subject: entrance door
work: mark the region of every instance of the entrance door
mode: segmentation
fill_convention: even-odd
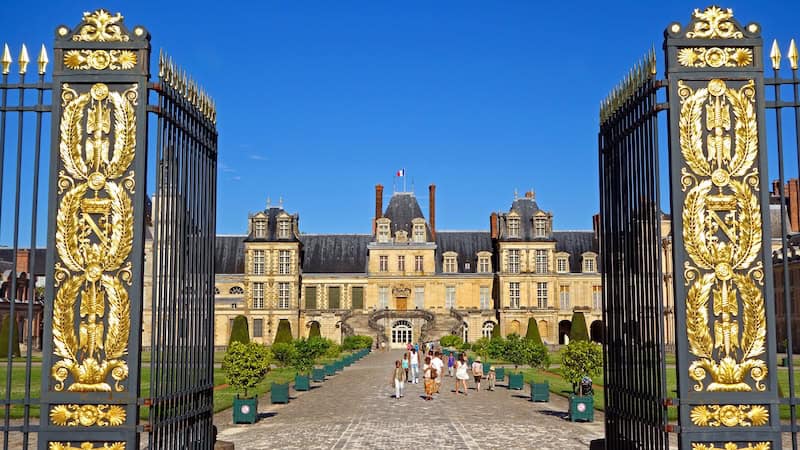
[[[391,334],[391,341],[392,347],[403,347],[412,342],[412,327],[410,322],[406,320],[398,320],[393,324]]]
[[[396,309],[399,310],[406,310],[407,308],[407,298],[396,298]]]

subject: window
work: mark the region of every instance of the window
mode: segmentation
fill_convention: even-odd
[[[383,255],[379,257],[379,271],[382,272],[387,272],[388,270],[388,256]]]
[[[535,269],[536,273],[548,273],[548,254],[547,250],[535,250]]]
[[[258,275],[263,275],[265,267],[264,263],[265,261],[265,250],[253,250],[252,270],[253,274]]]
[[[535,218],[534,223],[534,237],[539,238],[543,238],[547,237],[547,219],[543,217],[538,217],[540,218]]]
[[[595,272],[595,260],[593,256],[585,256],[583,262],[583,271],[586,272]]]
[[[471,267],[471,264],[468,262],[467,261],[464,265],[464,271],[466,272],[470,271]]]
[[[215,287],[215,295],[220,295],[220,291],[218,287]]]
[[[513,238],[520,238],[520,219],[517,217],[509,217],[508,220],[508,237]]]
[[[568,259],[565,257],[559,257],[557,260],[557,272],[562,273],[564,273],[568,272]]]
[[[510,273],[520,273],[520,249],[508,249],[507,271]]]
[[[266,238],[267,232],[267,224],[265,220],[258,220],[254,221],[254,236],[257,238]]]
[[[332,287],[328,287],[328,309],[340,309],[340,287],[336,286],[336,287],[330,286]]]
[[[447,273],[456,273],[457,271],[457,264],[456,257],[454,256],[445,256],[444,261],[444,272]]]
[[[420,272],[424,270],[423,260],[423,256],[415,256],[415,271]]]
[[[515,309],[520,307],[520,282],[509,282],[509,292],[510,308]]]
[[[489,257],[483,256],[479,258],[479,272],[482,273],[489,273],[490,271],[490,266]]]
[[[305,295],[306,309],[317,309],[317,286],[305,286]]]
[[[537,282],[537,304],[538,308],[548,308],[548,283],[544,282]]]
[[[290,274],[290,250],[279,250],[279,274]]]
[[[569,286],[565,285],[561,285],[559,288],[559,294],[560,308],[563,312],[563,310],[569,310],[570,308]]]
[[[482,310],[486,310],[490,309],[490,305],[489,286],[480,286],[480,307]]]
[[[447,286],[446,289],[445,307],[448,309],[454,309],[455,307],[455,287],[453,286]]]
[[[244,293],[244,291],[242,287],[238,286],[234,286],[229,289],[229,294],[234,295],[243,295]]]
[[[278,237],[281,239],[288,239],[290,236],[290,224],[289,220],[284,219],[279,221],[279,228]]]
[[[231,303],[231,309],[237,309],[238,307],[239,306],[235,303]]]
[[[399,272],[405,272],[405,257],[404,255],[400,255],[399,254],[397,263],[398,261],[397,267]]]
[[[352,287],[351,292],[351,305],[352,309],[363,309],[364,307],[363,291],[363,287]]]
[[[383,243],[389,242],[390,236],[390,226],[388,222],[382,223],[377,224],[378,233],[378,242]]]
[[[263,319],[254,319],[253,322],[253,337],[263,337]]]
[[[424,287],[422,286],[419,286],[415,287],[415,307],[419,309],[423,309],[424,307]]]
[[[413,241],[418,243],[426,241],[425,231],[425,227],[424,223],[415,223],[413,226]]]
[[[388,304],[388,299],[389,295],[388,291],[388,287],[379,287],[378,289],[378,293],[379,309],[383,309],[387,308]]]
[[[482,337],[491,338],[492,334],[492,332],[495,326],[494,322],[485,322],[482,327]]]
[[[602,286],[597,286],[597,285],[592,287],[592,294],[593,308],[597,310],[602,310]]]
[[[264,309],[264,283],[260,282],[253,282],[253,309]]]
[[[290,306],[290,290],[289,283],[285,282],[279,282],[278,285],[278,308],[283,309],[288,309]]]

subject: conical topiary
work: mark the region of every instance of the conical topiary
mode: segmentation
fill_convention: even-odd
[[[321,337],[320,326],[319,322],[313,321],[315,322],[312,322],[308,337],[310,338],[315,337]]]
[[[574,312],[571,323],[571,327],[569,337],[569,342],[578,341],[590,341],[589,336],[585,318],[583,312]]]
[[[240,342],[244,344],[249,344],[250,340],[247,317],[240,315],[236,317],[235,316],[228,345],[232,344],[234,342]]]
[[[9,333],[11,324],[10,315],[4,315],[0,327],[0,357],[8,357]],[[21,355],[19,343],[18,324],[13,330],[11,351],[13,356],[20,357]]]
[[[293,339],[292,335],[290,322],[286,319],[280,319],[277,330],[275,338],[272,344],[279,343],[291,343]]]
[[[493,328],[492,327],[491,338],[498,338],[502,337],[500,332],[500,328],[499,324],[495,324]]]
[[[525,335],[526,340],[532,341],[536,344],[543,345],[543,342],[539,332],[538,325],[535,318],[529,318],[528,326],[526,336]]]

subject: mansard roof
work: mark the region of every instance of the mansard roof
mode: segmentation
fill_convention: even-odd
[[[553,231],[553,237],[556,241],[556,252],[565,252],[570,254],[569,259],[570,272],[582,272],[582,262],[581,255],[586,252],[593,252],[599,254],[599,244],[593,231]]]
[[[243,235],[217,235],[215,245],[215,273],[220,274],[240,274],[244,273],[245,266],[244,261],[245,256],[244,247],[244,243],[247,236]]]
[[[459,273],[477,273],[478,259],[477,253],[484,251],[492,252],[492,243],[490,233],[481,231],[437,231],[435,241],[437,246],[436,265],[436,272],[440,274],[443,270],[443,254],[449,252],[454,252],[458,254],[457,261]],[[464,270],[465,263],[470,263],[470,270]]]
[[[407,232],[410,238],[412,235],[413,227],[412,220],[418,218],[425,218],[420,207],[415,195],[409,192],[398,192],[393,194],[388,204],[383,216],[391,220],[390,231],[393,237],[397,231],[402,230]],[[426,220],[427,241],[431,241],[431,237],[429,227]]]
[[[372,235],[356,234],[332,234],[318,235],[307,234],[299,236],[302,243],[302,272],[307,273],[367,273],[367,246],[373,239]]]
[[[526,196],[515,199],[508,213],[499,213],[500,241],[525,241],[542,240],[542,238],[534,237],[533,220],[539,213],[550,214],[540,209],[532,194],[526,194]],[[520,238],[509,238],[507,231],[508,216],[517,215],[520,220]]]
[[[248,241],[270,241],[293,242],[297,242],[299,241],[297,237],[294,233],[294,225],[300,217],[296,214],[289,214],[281,207],[272,207],[252,215],[251,217],[262,217],[267,219],[267,238],[258,238],[254,237],[254,230],[250,229],[250,235],[246,237]],[[292,223],[292,230],[289,238],[284,238],[278,239],[278,219],[284,215],[289,217],[289,218]]]

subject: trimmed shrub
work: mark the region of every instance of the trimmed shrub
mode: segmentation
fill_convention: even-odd
[[[485,360],[489,357],[490,338],[482,337],[475,342],[471,345],[471,349]]]
[[[230,346],[233,342],[239,342],[245,344],[250,343],[250,339],[248,327],[248,322],[246,316],[240,315],[234,318],[228,345]]]
[[[454,335],[445,335],[440,340],[440,345],[443,347],[452,347],[459,348],[463,344],[463,340],[461,337]]]
[[[507,340],[501,337],[493,337],[488,341],[487,350],[488,355],[490,358],[497,359],[504,358],[506,351]]]
[[[270,356],[269,349],[262,345],[257,343],[243,343],[235,341],[229,345],[223,360],[223,369],[226,375],[227,382],[238,391],[247,397],[247,390],[256,386],[264,377],[269,370]]]
[[[292,339],[291,325],[288,319],[280,319],[277,330],[273,345],[279,343],[286,343],[288,344],[292,342],[293,338]]]
[[[529,318],[528,326],[525,339],[539,345],[544,345],[539,331],[537,322],[536,322],[535,318]]]
[[[342,350],[342,346],[341,346],[330,341],[330,345],[326,351],[324,355],[325,357],[330,358],[336,358],[341,354]]]
[[[570,343],[574,341],[588,341],[590,340],[585,318],[583,312],[574,312],[572,317],[570,333],[569,335]]]
[[[526,365],[537,368],[545,368],[549,366],[550,362],[549,354],[546,347],[542,344],[533,342],[532,340],[522,338],[515,334],[510,334],[506,340],[504,358],[515,365],[515,369],[522,365]]]
[[[321,337],[320,326],[319,322],[314,321],[311,325],[308,337],[310,338],[315,337]]]
[[[588,341],[571,341],[562,352],[562,358],[561,371],[564,378],[573,384],[574,390],[583,376],[595,376],[599,375],[603,365],[602,347],[596,343]]]
[[[295,347],[292,343],[282,342],[273,344],[270,348],[273,358],[279,366],[284,367],[290,365],[293,361],[296,355],[296,351]]]
[[[373,340],[370,336],[362,335],[354,335],[352,336],[348,336],[344,338],[342,345],[342,350],[352,350],[368,348],[372,347]]]
[[[492,339],[497,338],[502,338],[500,331],[500,325],[496,323],[492,329],[491,336]]]
[[[10,314],[8,314],[3,316],[0,326],[0,357],[8,358],[9,333],[11,325]],[[20,358],[21,354],[19,343],[19,327],[18,325],[14,327],[11,346],[12,356]],[[29,348],[28,352],[32,351]]]
[[[294,340],[293,345],[295,350],[292,356],[291,365],[301,374],[306,374],[310,373],[315,361],[317,357],[321,356],[327,348],[327,343],[319,337],[315,338],[303,339]]]

